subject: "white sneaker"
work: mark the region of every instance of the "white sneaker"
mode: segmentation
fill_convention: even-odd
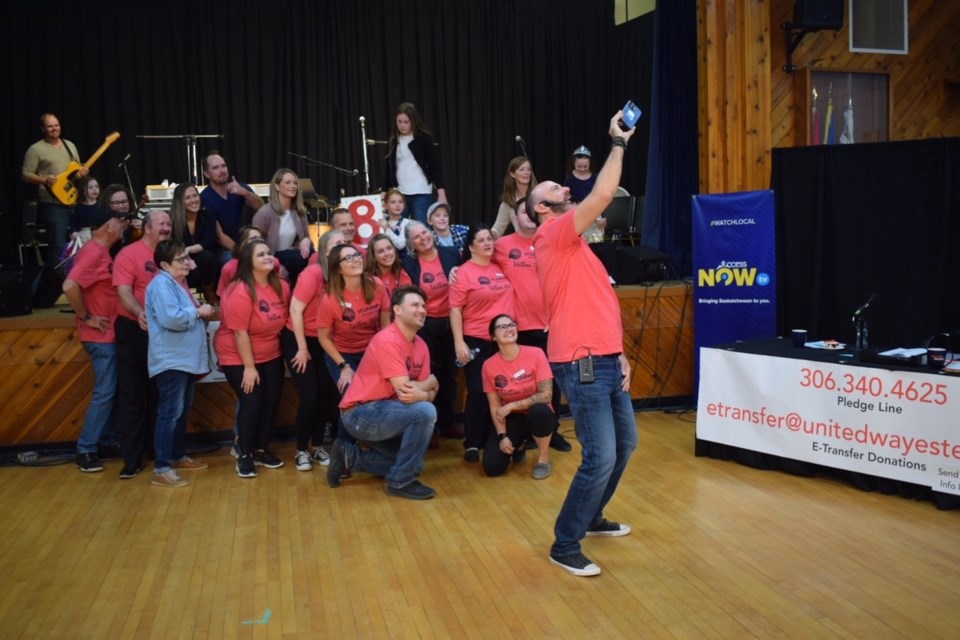
[[[312,468],[312,462],[310,454],[304,450],[298,450],[295,459],[295,466],[298,471],[310,471]]]
[[[312,456],[313,461],[321,466],[329,466],[330,462],[330,457],[327,451],[322,447],[317,447],[313,449]]]

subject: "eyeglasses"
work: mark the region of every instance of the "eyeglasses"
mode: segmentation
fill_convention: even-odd
[[[495,325],[495,330],[504,330],[515,329],[519,326],[514,322],[509,322],[511,323],[506,323]]]
[[[185,254],[187,255],[180,256],[173,258],[174,261],[180,264],[185,264],[193,259],[192,258],[189,254]]]
[[[362,260],[362,255],[359,253],[356,253],[345,256],[342,256],[339,261],[339,263],[357,261]]]
[[[122,205],[129,204],[129,199],[124,198],[123,200],[110,200],[109,203],[111,205]]]

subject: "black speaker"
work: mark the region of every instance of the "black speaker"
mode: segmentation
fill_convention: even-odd
[[[808,28],[841,30],[843,25],[844,0],[795,0],[794,15],[794,25]]]
[[[5,268],[0,271],[0,317],[7,317],[32,314],[32,307],[31,302],[35,283],[40,271],[39,267],[22,267],[18,268]]]
[[[672,268],[672,261],[668,254],[652,248],[643,246],[618,246],[616,250],[613,268],[611,275],[618,284],[635,284],[647,282],[657,282],[665,280]]]

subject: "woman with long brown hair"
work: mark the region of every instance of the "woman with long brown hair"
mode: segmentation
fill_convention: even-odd
[[[340,244],[333,248],[327,259],[328,271],[327,291],[319,303],[317,316],[318,338],[326,354],[327,367],[341,395],[352,380],[364,351],[375,334],[390,323],[390,302],[383,285],[363,271],[363,255],[351,244]]]
[[[203,294],[206,301],[212,304],[218,304],[219,298],[216,289],[219,265],[216,253],[220,231],[219,224],[214,217],[201,210],[202,206],[199,191],[196,186],[188,183],[181,183],[175,189],[170,210],[173,239],[183,244],[196,266],[187,276],[188,285]]]
[[[395,113],[394,128],[389,140],[389,149],[386,157],[385,180],[381,195],[386,203],[385,195],[388,189],[395,187],[405,196],[407,205],[406,217],[426,223],[428,206],[434,201],[433,192],[435,187],[438,202],[447,202],[440,157],[431,134],[413,103],[405,102],[397,106]]]
[[[513,157],[509,163],[505,174],[501,196],[501,201],[494,224],[491,229],[494,238],[502,236],[507,230],[508,226],[512,225],[515,231],[517,227],[515,205],[518,200],[526,198],[527,192],[538,184],[530,162],[525,156]]]
[[[240,401],[237,420],[240,455],[237,462],[237,473],[244,478],[257,476],[256,465],[276,469],[284,463],[267,449],[281,393],[284,375],[279,336],[287,318],[290,295],[289,285],[279,277],[269,245],[263,240],[254,240],[241,247],[237,276],[224,293],[221,303],[221,325],[215,336],[214,344],[221,368]]]

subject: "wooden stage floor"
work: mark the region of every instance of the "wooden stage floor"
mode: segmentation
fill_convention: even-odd
[[[694,416],[639,413],[640,446],[606,515],[634,527],[629,537],[585,540],[584,551],[605,569],[595,578],[575,578],[546,561],[554,519],[579,460],[579,447],[566,454],[551,452],[555,473],[543,482],[530,478],[534,456],[502,478],[489,479],[461,460],[460,442],[445,441],[439,450],[429,452],[422,480],[438,489],[438,498],[421,504],[386,496],[382,480],[359,474],[335,490],[328,488],[321,468],[305,474],[292,468],[292,443],[276,446],[288,465],[249,481],[238,478],[226,448],[203,457],[210,469],[184,473],[192,483],[182,490],[151,486],[149,469],[131,481],[117,480],[121,462],[108,462],[105,473],[82,474],[72,466],[0,468],[0,575],[0,626],[4,638],[785,638],[956,638],[960,624],[960,512],[940,512],[929,503],[867,493],[829,479],[796,477],[694,456]]]

